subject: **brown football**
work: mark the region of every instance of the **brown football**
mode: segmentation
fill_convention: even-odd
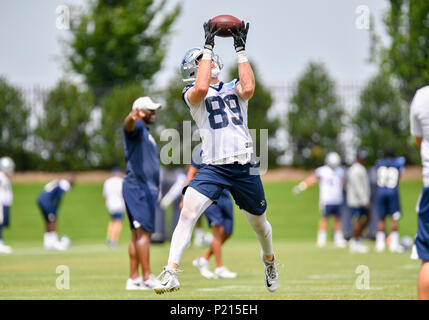
[[[217,23],[217,27],[221,29],[217,35],[217,36],[224,37],[230,37],[231,35],[228,29],[232,29],[235,24],[239,29],[241,26],[241,20],[233,16],[229,15],[219,15],[211,19],[211,25],[214,25],[214,23]]]

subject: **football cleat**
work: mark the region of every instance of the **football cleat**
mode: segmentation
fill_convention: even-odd
[[[219,267],[215,269],[214,274],[216,279],[222,279],[220,278],[229,279],[237,278],[237,273],[232,272],[227,269],[227,268],[223,266],[224,267]]]
[[[149,289],[153,289],[160,284],[158,279],[152,274],[151,274],[148,279],[143,281],[143,284],[145,288],[144,290]]]
[[[278,289],[278,272],[276,263],[274,257],[273,261],[266,261],[263,256],[262,252],[261,251],[262,260],[264,264],[265,270],[265,285],[268,291],[273,292]]]
[[[128,290],[132,291],[137,290],[146,290],[150,288],[144,288],[146,287],[143,283],[142,277],[137,277],[139,278],[133,279],[129,278],[126,283],[126,285],[125,289]]]
[[[5,246],[2,242],[0,245],[0,254],[11,254],[12,252],[12,248],[10,246],[6,245]]]
[[[369,250],[368,247],[361,243],[360,241],[352,239],[351,241],[350,239],[350,252],[353,253],[368,253]]]
[[[160,282],[153,288],[156,294],[162,294],[166,292],[172,292],[176,291],[180,289],[180,284],[178,280],[177,273],[182,271],[176,270],[170,267],[166,266],[163,270],[162,272],[157,278]]]
[[[193,266],[197,268],[200,272],[202,276],[208,279],[213,279],[214,277],[214,276],[213,272],[210,271],[209,266],[209,262],[205,259],[201,257],[200,257],[192,261]]]

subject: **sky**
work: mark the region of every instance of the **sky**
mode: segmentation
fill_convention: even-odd
[[[382,17],[388,5],[387,0],[301,0],[267,1],[219,0],[215,1],[187,0],[183,2],[183,12],[174,25],[167,56],[162,71],[156,76],[156,85],[163,86],[179,69],[179,64],[186,50],[195,46],[202,46],[204,42],[203,23],[210,18],[220,14],[231,14],[250,23],[246,49],[248,55],[254,62],[264,82],[272,86],[283,86],[294,82],[302,73],[310,61],[323,62],[334,79],[341,83],[363,83],[375,72],[376,68],[367,63],[369,48],[369,30],[356,28],[356,20],[360,21],[361,13],[355,11],[359,6],[365,5],[374,17],[376,30],[383,38],[387,39],[382,23]],[[13,84],[24,87],[38,86],[51,87],[65,75],[64,60],[59,39],[68,37],[68,31],[57,28],[58,17],[57,8],[61,5],[69,5],[72,17],[76,6],[84,5],[87,0],[46,0],[42,1],[26,0],[2,0],[0,6],[0,75],[6,76]],[[215,49],[228,68],[236,62],[232,38],[216,38]],[[172,6],[180,0],[169,0],[167,5]]]

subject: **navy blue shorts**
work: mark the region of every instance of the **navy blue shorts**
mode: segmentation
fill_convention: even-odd
[[[37,203],[39,207],[46,222],[53,222],[57,220],[57,208],[50,203],[45,202],[41,201],[38,199]]]
[[[339,217],[341,214],[341,205],[325,205],[325,206],[323,209],[323,217],[325,217],[325,218],[330,216],[333,215],[337,217]]]
[[[215,202],[206,209],[205,214],[209,221],[209,224],[212,225],[224,226],[224,230],[226,234],[231,235],[233,230],[233,204],[231,198],[223,193],[218,200],[216,204]]]
[[[363,216],[368,216],[369,212],[369,210],[364,207],[350,207],[350,211],[352,215],[352,216],[356,216],[358,218],[365,217]]]
[[[9,226],[9,222],[10,208],[9,206],[2,206],[4,207],[0,208],[0,227],[7,227]]]
[[[429,261],[429,187],[423,188],[423,189],[418,207],[418,226],[417,235],[415,239],[415,243],[418,255],[421,260],[425,261]]]
[[[157,192],[152,192],[145,186],[138,188],[132,188],[128,187],[124,183],[122,191],[126,207],[127,214],[129,219],[131,229],[136,229],[141,227],[145,230],[152,233],[154,232],[155,218],[156,205],[157,197]]]
[[[200,169],[190,183],[189,186],[216,202],[219,198],[224,188],[229,190],[239,208],[255,215],[262,215],[266,210],[267,205],[261,180],[259,175],[250,175],[250,169],[255,165],[248,164],[244,165],[236,164],[229,164],[225,165],[206,165]]]
[[[111,215],[111,219],[114,220],[122,220],[123,218],[123,213],[119,212],[117,213],[112,213]]]
[[[399,197],[397,193],[388,194],[378,193],[377,194],[377,205],[379,216],[382,219],[389,215],[394,220],[399,220],[401,216],[401,210],[400,206]]]

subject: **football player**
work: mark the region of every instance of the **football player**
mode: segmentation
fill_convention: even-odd
[[[105,203],[108,211],[111,217],[108,227],[107,233],[106,242],[109,247],[117,247],[119,244],[119,239],[122,228],[122,223],[123,215],[125,211],[125,205],[122,194],[123,174],[122,170],[118,168],[114,168],[110,177],[104,182],[103,187],[103,195],[105,199]]]
[[[418,279],[418,295],[419,299],[429,300],[429,86],[425,86],[417,91],[411,104],[410,117],[410,125],[411,133],[415,138],[420,151],[423,169],[423,188],[417,205],[418,217],[418,227],[412,258],[421,259],[422,263]]]
[[[157,294],[178,290],[180,286],[177,275],[179,265],[184,251],[189,244],[193,228],[198,218],[213,202],[218,200],[223,190],[228,189],[239,207],[243,210],[248,221],[255,232],[262,248],[261,257],[265,270],[265,287],[272,292],[278,288],[278,274],[272,246],[272,228],[266,217],[266,202],[263,186],[256,167],[251,162],[253,152],[252,141],[247,124],[247,114],[248,102],[255,90],[255,80],[251,66],[246,55],[245,47],[249,24],[242,23],[240,29],[236,26],[230,30],[237,55],[239,78],[226,83],[219,80],[219,74],[223,66],[218,56],[213,53],[214,39],[220,29],[209,20],[204,26],[205,38],[204,48],[194,48],[186,52],[181,64],[182,73],[184,80],[193,82],[184,88],[182,96],[199,130],[202,141],[202,162],[206,165],[199,170],[185,191],[180,219],[173,234],[168,262],[160,275],[160,285],[155,288]]]
[[[37,203],[40,209],[46,224],[43,244],[45,250],[57,250],[62,251],[67,249],[68,247],[65,243],[61,242],[59,238],[56,230],[57,212],[64,194],[70,191],[74,184],[74,176],[66,179],[58,179],[51,181],[47,184],[44,187],[37,199]]]
[[[150,238],[155,229],[155,213],[159,187],[159,173],[160,168],[156,143],[149,131],[149,126],[155,122],[156,112],[162,105],[156,103],[149,97],[140,97],[133,104],[131,111],[124,121],[123,130],[124,136],[123,140],[126,165],[126,174],[124,178],[122,190],[124,200],[132,234],[128,249],[130,266],[129,278],[126,282],[126,290],[145,290],[153,288],[157,282],[150,268]],[[141,266],[142,276],[139,276],[139,266]]]
[[[316,169],[315,172],[297,185],[293,189],[294,194],[298,194],[319,182],[319,203],[322,215],[319,224],[317,236],[317,247],[325,247],[327,240],[327,230],[328,220],[332,215],[335,219],[334,230],[334,244],[336,247],[343,248],[347,245],[343,235],[341,219],[341,207],[343,203],[344,170],[340,167],[341,159],[337,152],[329,152],[325,159],[325,165]]]
[[[375,249],[377,252],[381,252],[385,250],[386,244],[385,221],[387,216],[390,216],[391,220],[391,227],[389,248],[391,252],[402,252],[403,250],[399,243],[399,233],[398,229],[401,216],[401,212],[399,194],[399,180],[405,164],[405,157],[395,157],[392,150],[386,148],[383,158],[376,161],[377,183],[376,198],[379,217],[379,220],[377,224],[376,243]]]
[[[4,244],[3,241],[2,229],[9,226],[10,214],[10,208],[13,202],[13,195],[11,185],[9,178],[14,174],[15,164],[13,160],[9,157],[2,157],[0,160],[0,253],[7,254],[13,253],[10,246]]]

